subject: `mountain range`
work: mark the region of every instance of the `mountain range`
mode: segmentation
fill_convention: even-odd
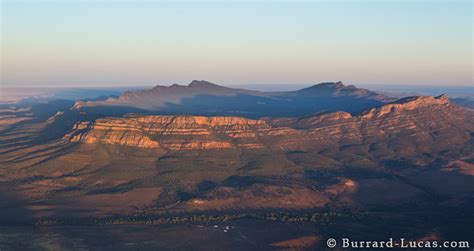
[[[157,86],[149,90],[133,92],[126,92],[117,98],[111,98],[101,101],[80,101],[75,103],[74,109],[91,112],[98,112],[120,114],[127,112],[155,113],[166,114],[179,114],[213,116],[241,116],[253,118],[258,118],[268,116],[284,116],[297,117],[323,111],[344,111],[352,113],[359,113],[366,109],[379,106],[386,102],[396,100],[367,90],[358,88],[351,85],[347,86],[340,82],[332,82],[317,84],[313,86],[296,91],[276,92],[266,92],[224,87],[209,82],[193,80],[188,86],[174,84],[170,86]]]
[[[263,92],[228,88],[201,81],[193,81],[189,86],[159,86],[147,91],[125,92],[120,97],[97,101],[53,102],[40,106],[3,108],[0,132],[0,187],[2,215],[0,222],[12,224],[43,220],[94,219],[136,219],[203,214],[233,215],[251,212],[339,212],[346,210],[368,213],[373,217],[384,211],[389,219],[410,215],[434,215],[450,210],[470,215],[474,204],[474,113],[453,103],[445,96],[417,96],[394,99],[363,89],[336,83],[324,83],[291,92]],[[427,227],[412,235],[428,235],[431,230]],[[443,234],[453,229],[437,225]]]

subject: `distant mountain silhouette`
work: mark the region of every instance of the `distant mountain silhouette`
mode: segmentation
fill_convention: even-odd
[[[337,111],[343,111],[355,114],[359,113],[369,108],[378,107],[393,100],[387,97],[365,89],[358,88],[352,85],[346,86],[341,82],[330,82],[317,84],[300,90],[281,92],[264,92],[252,90],[230,88],[203,81],[194,80],[187,86],[175,84],[168,86],[157,86],[149,90],[134,92],[125,92],[118,98],[112,98],[102,101],[76,102],[73,109],[80,110],[98,111],[95,109],[87,109],[101,107],[100,112],[108,113],[107,108],[115,115],[118,107],[142,109],[145,113],[166,114],[211,115],[225,115],[242,116],[255,118],[269,116],[288,116],[293,117],[302,116],[324,111],[328,112]]]

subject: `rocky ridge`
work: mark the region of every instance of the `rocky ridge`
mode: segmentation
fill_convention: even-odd
[[[206,81],[200,81],[194,80],[188,85],[157,86],[149,90],[134,92],[125,92],[118,98],[111,98],[100,101],[77,101],[71,109],[76,110],[86,110],[90,112],[97,112],[112,116],[116,115],[126,108],[130,112],[134,109],[142,113],[177,115],[236,116],[241,116],[250,118],[275,117],[298,117],[324,111],[328,112],[343,111],[349,112],[354,114],[366,109],[379,106],[395,100],[374,92],[351,85],[345,85],[341,82],[330,82],[317,84],[300,90],[279,92],[265,92],[220,86]],[[98,107],[102,108],[97,110],[92,109]]]
[[[154,110],[164,106],[168,103],[180,103],[182,99],[189,98],[198,95],[232,96],[243,94],[249,94],[258,95],[260,92],[247,90],[224,87],[205,81],[193,80],[188,86],[184,85],[174,84],[170,86],[166,86],[158,85],[149,90],[136,92],[128,91],[124,92],[119,98],[112,98],[102,101],[77,101],[72,108],[78,110],[83,107],[106,106],[130,106],[150,110]]]
[[[416,96],[403,98],[394,102],[385,105],[379,108],[374,108],[364,113],[364,117],[369,118],[374,117],[379,117],[389,113],[400,113],[406,110],[412,110],[425,107],[429,107],[435,105],[448,105],[449,101],[448,97],[444,95],[441,95],[436,97],[428,96]]]
[[[217,149],[230,148],[234,146],[249,148],[261,147],[253,138],[260,132],[268,131],[271,127],[263,120],[254,120],[236,117],[214,117],[192,116],[137,116],[139,117],[117,118],[109,118],[99,119],[94,122],[81,122],[75,125],[72,132],[65,137],[73,142],[96,143],[115,144],[120,145],[151,148],[162,148],[170,150],[201,149]],[[213,140],[214,136],[225,136],[228,140]],[[231,141],[238,141],[237,143]]]
[[[227,149],[233,148],[250,149],[259,149],[263,148],[284,151],[302,150],[304,151],[322,149],[330,145],[363,145],[392,139],[398,141],[409,140],[419,151],[428,152],[432,150],[431,143],[441,140],[450,140],[456,142],[466,142],[468,137],[461,136],[449,136],[453,124],[468,135],[474,131],[473,116],[468,111],[450,104],[447,98],[443,96],[438,97],[409,97],[368,111],[357,117],[345,112],[323,113],[301,118],[280,118],[250,119],[238,117],[171,116],[135,116],[124,118],[107,118],[99,119],[94,122],[83,122],[76,124],[73,130],[65,138],[73,142],[113,144],[118,145],[149,148],[157,148],[174,151],[186,150]],[[396,144],[386,145],[394,151],[405,151]],[[443,148],[442,144],[437,148]]]

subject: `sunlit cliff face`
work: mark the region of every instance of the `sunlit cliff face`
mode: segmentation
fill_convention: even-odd
[[[359,116],[353,116],[348,113],[342,112],[329,113],[301,118],[269,118],[256,120],[237,117],[172,116],[135,116],[123,118],[107,118],[99,119],[94,122],[81,122],[75,125],[73,129],[65,138],[73,142],[94,143],[99,143],[150,148],[158,148],[164,150],[196,150],[242,148],[258,148],[294,150],[301,150],[321,147],[320,143],[335,141],[346,141],[360,144],[368,138],[373,137],[380,140],[392,137],[400,133],[421,137],[420,140],[430,140],[423,136],[429,116],[430,121],[436,120],[440,123],[451,123],[460,118],[451,118],[449,122],[440,119],[430,113],[448,116],[451,109],[456,110],[460,108],[451,106],[446,96],[439,97],[415,97],[403,99],[368,111]]]

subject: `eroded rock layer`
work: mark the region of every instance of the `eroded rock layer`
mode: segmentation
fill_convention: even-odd
[[[83,122],[76,124],[73,132],[67,136],[72,142],[100,143],[151,148],[163,148],[171,150],[208,149],[222,149],[235,147],[254,148],[262,147],[256,138],[258,134],[268,132],[272,127],[262,120],[256,120],[234,117],[213,117],[191,116],[144,116],[142,117],[114,118],[99,119],[94,122]]]
[[[75,125],[74,129],[66,138],[73,142],[99,143],[148,148],[160,148],[166,150],[184,150],[229,149],[233,148],[254,149],[265,148],[274,150],[291,151],[297,150],[304,151],[322,150],[335,147],[347,147],[367,152],[371,149],[388,148],[392,151],[380,151],[382,156],[394,151],[407,155],[413,150],[430,153],[435,149],[461,147],[470,139],[470,133],[474,130],[472,114],[450,103],[445,96],[438,97],[416,97],[406,98],[368,111],[357,117],[345,112],[324,113],[302,118],[272,118],[255,120],[237,117],[170,116],[132,116],[121,118],[104,118],[91,122],[82,122]],[[458,132],[452,133],[454,126]]]

